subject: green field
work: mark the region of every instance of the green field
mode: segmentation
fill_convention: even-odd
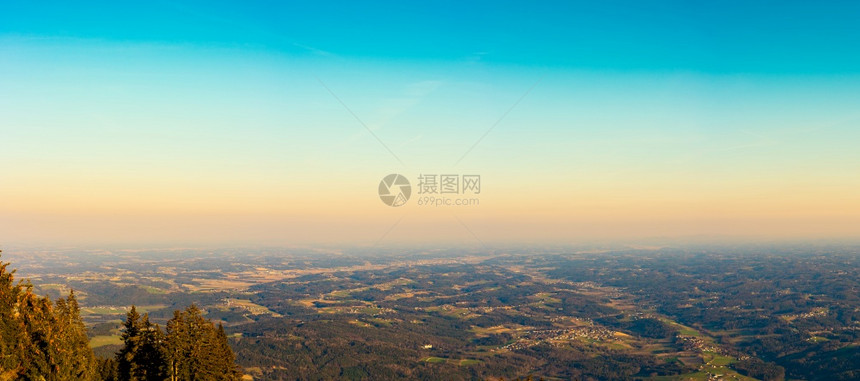
[[[727,356],[717,355],[715,355],[713,359],[710,362],[711,365],[718,366],[726,366],[736,361],[735,360],[735,359]]]
[[[165,294],[168,292],[167,291],[156,287],[141,285],[143,286],[138,286],[146,290],[148,293],[153,294]]]
[[[82,314],[89,315],[107,315],[124,314],[128,311],[123,307],[85,307],[81,309]]]
[[[82,315],[112,315],[125,314],[128,312],[128,308],[123,306],[100,306],[96,307],[85,307],[81,308]],[[167,305],[144,305],[140,306],[136,306],[136,309],[139,314],[147,313],[153,311],[165,308]]]
[[[90,340],[89,344],[91,348],[95,348],[107,345],[122,344],[122,340],[121,340],[120,336],[114,335],[109,336],[96,336],[91,339]]]

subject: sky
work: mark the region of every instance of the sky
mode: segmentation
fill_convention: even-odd
[[[282,4],[263,2],[51,2],[5,1],[0,4],[0,244],[67,245],[335,245],[458,244],[490,247],[501,243],[668,242],[687,240],[839,240],[860,238],[860,39],[859,2],[728,1],[707,3],[610,1],[592,2],[293,2]],[[481,191],[443,194],[422,188],[423,176],[481,177]],[[378,196],[380,180],[392,172],[404,175],[413,189],[405,206],[389,207]],[[470,205],[434,205],[439,201],[466,202]]]

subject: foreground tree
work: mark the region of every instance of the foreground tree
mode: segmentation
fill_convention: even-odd
[[[136,307],[132,306],[131,310],[127,313],[127,317],[121,338],[124,344],[123,348],[117,354],[117,375],[119,380],[130,381],[160,381],[165,379],[166,364],[164,354],[164,339],[163,334],[158,325],[151,323],[147,313],[141,317],[136,311]]]
[[[229,345],[223,328],[220,324],[216,327],[212,322],[204,318],[200,309],[193,304],[184,311],[175,311],[172,319],[167,324],[165,335],[157,325],[150,323],[147,315],[139,316],[134,305],[128,313],[122,336],[124,346],[117,354],[118,379],[122,381],[141,381],[160,380],[183,381],[240,380],[241,375],[234,363],[235,357]]]
[[[197,306],[192,305],[184,311],[175,311],[174,316],[167,324],[166,344],[169,379],[185,381],[222,380],[239,380],[241,375],[235,364],[235,357],[228,344],[227,338],[222,325],[214,326],[212,322],[203,318],[201,311]]]
[[[48,297],[39,297],[33,293],[33,286],[27,282],[14,283],[14,271],[7,270],[9,264],[0,262],[0,380],[95,380],[96,362],[92,351],[89,347],[85,328],[80,316],[80,310],[74,292],[70,292],[67,298],[60,298],[55,306]]]
[[[14,271],[7,270],[9,264],[0,262],[0,381],[15,380],[64,381],[68,380],[175,381],[203,381],[238,380],[242,377],[234,363],[235,357],[230,347],[223,327],[203,318],[201,309],[193,305],[182,311],[175,311],[173,319],[168,322],[166,335],[158,325],[150,322],[148,314],[141,316],[133,305],[127,315],[122,334],[123,346],[114,359],[96,359],[91,351],[75,294],[72,290],[68,297],[58,299],[55,305],[49,298],[36,296],[29,282],[14,282]]]

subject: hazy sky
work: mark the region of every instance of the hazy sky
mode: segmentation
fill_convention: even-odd
[[[149,244],[343,244],[550,242],[706,237],[769,239],[860,238],[860,2],[641,2],[605,1],[588,3],[480,2],[297,3],[289,5],[167,2],[80,4],[72,2],[0,2],[0,243]],[[482,175],[478,206],[418,206],[417,182],[421,174]],[[413,196],[403,207],[388,207],[377,196],[379,181],[389,173],[402,173],[413,185]]]

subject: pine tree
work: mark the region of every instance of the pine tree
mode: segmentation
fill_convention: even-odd
[[[53,352],[57,349],[52,345],[54,323],[48,300],[37,296],[32,291],[32,285],[27,284],[23,288],[17,304],[18,315],[23,327],[23,332],[26,337],[23,343],[23,360],[25,367],[18,377],[22,379],[37,380],[43,375],[50,375],[55,371],[53,361],[55,357]]]
[[[135,363],[135,357],[139,347],[140,337],[140,316],[137,312],[135,306],[132,306],[127,315],[121,335],[123,346],[116,356],[118,379],[122,381],[136,380],[133,378]]]
[[[228,339],[223,326],[220,322],[217,327],[216,336],[216,347],[215,360],[218,361],[217,366],[218,372],[222,374],[228,375],[228,379],[241,379],[241,373],[235,363],[235,355],[229,345]]]
[[[21,321],[18,317],[17,304],[21,289],[14,284],[14,270],[7,271],[8,263],[0,263],[0,380],[10,380],[15,379],[24,366],[22,357],[24,338]]]
[[[0,380],[39,380],[43,381],[64,380],[93,380],[95,366],[93,353],[89,347],[85,328],[80,317],[80,310],[75,296],[72,291],[67,299],[59,299],[55,305],[46,297],[39,297],[33,293],[33,286],[28,282],[14,283],[14,271],[7,271],[8,263],[0,263],[0,344]]]
[[[140,317],[135,306],[131,307],[123,327],[122,339],[124,344],[123,348],[117,353],[117,376],[120,381],[160,381],[165,379],[166,367],[164,348],[164,336],[159,326],[151,323],[147,313]]]
[[[212,322],[203,318],[201,310],[195,305],[191,305],[184,311],[175,311],[174,316],[167,324],[167,347],[170,381],[179,381],[239,380],[241,376],[234,363],[235,357],[227,342],[227,338],[222,325],[217,330]]]
[[[138,380],[149,381],[161,381],[165,379],[166,375],[166,366],[164,344],[164,335],[158,325],[150,322],[148,314],[144,314],[141,321],[140,341],[140,345],[134,359],[137,365],[136,370],[136,376]]]
[[[234,363],[236,358],[229,346],[226,334],[222,325],[216,326],[202,316],[202,312],[195,304],[182,311],[175,311],[173,319],[168,322],[166,335],[157,324],[151,323],[148,314],[140,315],[134,306],[128,311],[121,338],[124,344],[114,359],[96,360],[90,348],[74,290],[65,298],[58,299],[54,305],[49,298],[35,295],[30,282],[14,283],[14,271],[7,271],[8,263],[0,263],[0,381],[15,380],[62,381],[66,380],[145,381],[180,380],[185,381],[238,380],[242,377]]]
[[[96,374],[95,379],[102,381],[118,381],[119,379],[117,369],[117,364],[115,358],[97,358]]]
[[[94,377],[96,365],[95,359],[92,352],[89,348],[89,341],[86,334],[86,328],[80,316],[80,309],[73,290],[65,300],[61,298],[57,302],[57,315],[59,322],[59,330],[56,345],[58,352],[59,367],[57,373],[58,379],[90,379]]]
[[[183,314],[179,310],[175,310],[172,319],[168,321],[166,328],[167,332],[166,351],[169,379],[173,381],[181,379],[185,379],[191,375],[186,375],[186,368],[184,359],[190,354],[189,346],[183,338],[187,337]]]

